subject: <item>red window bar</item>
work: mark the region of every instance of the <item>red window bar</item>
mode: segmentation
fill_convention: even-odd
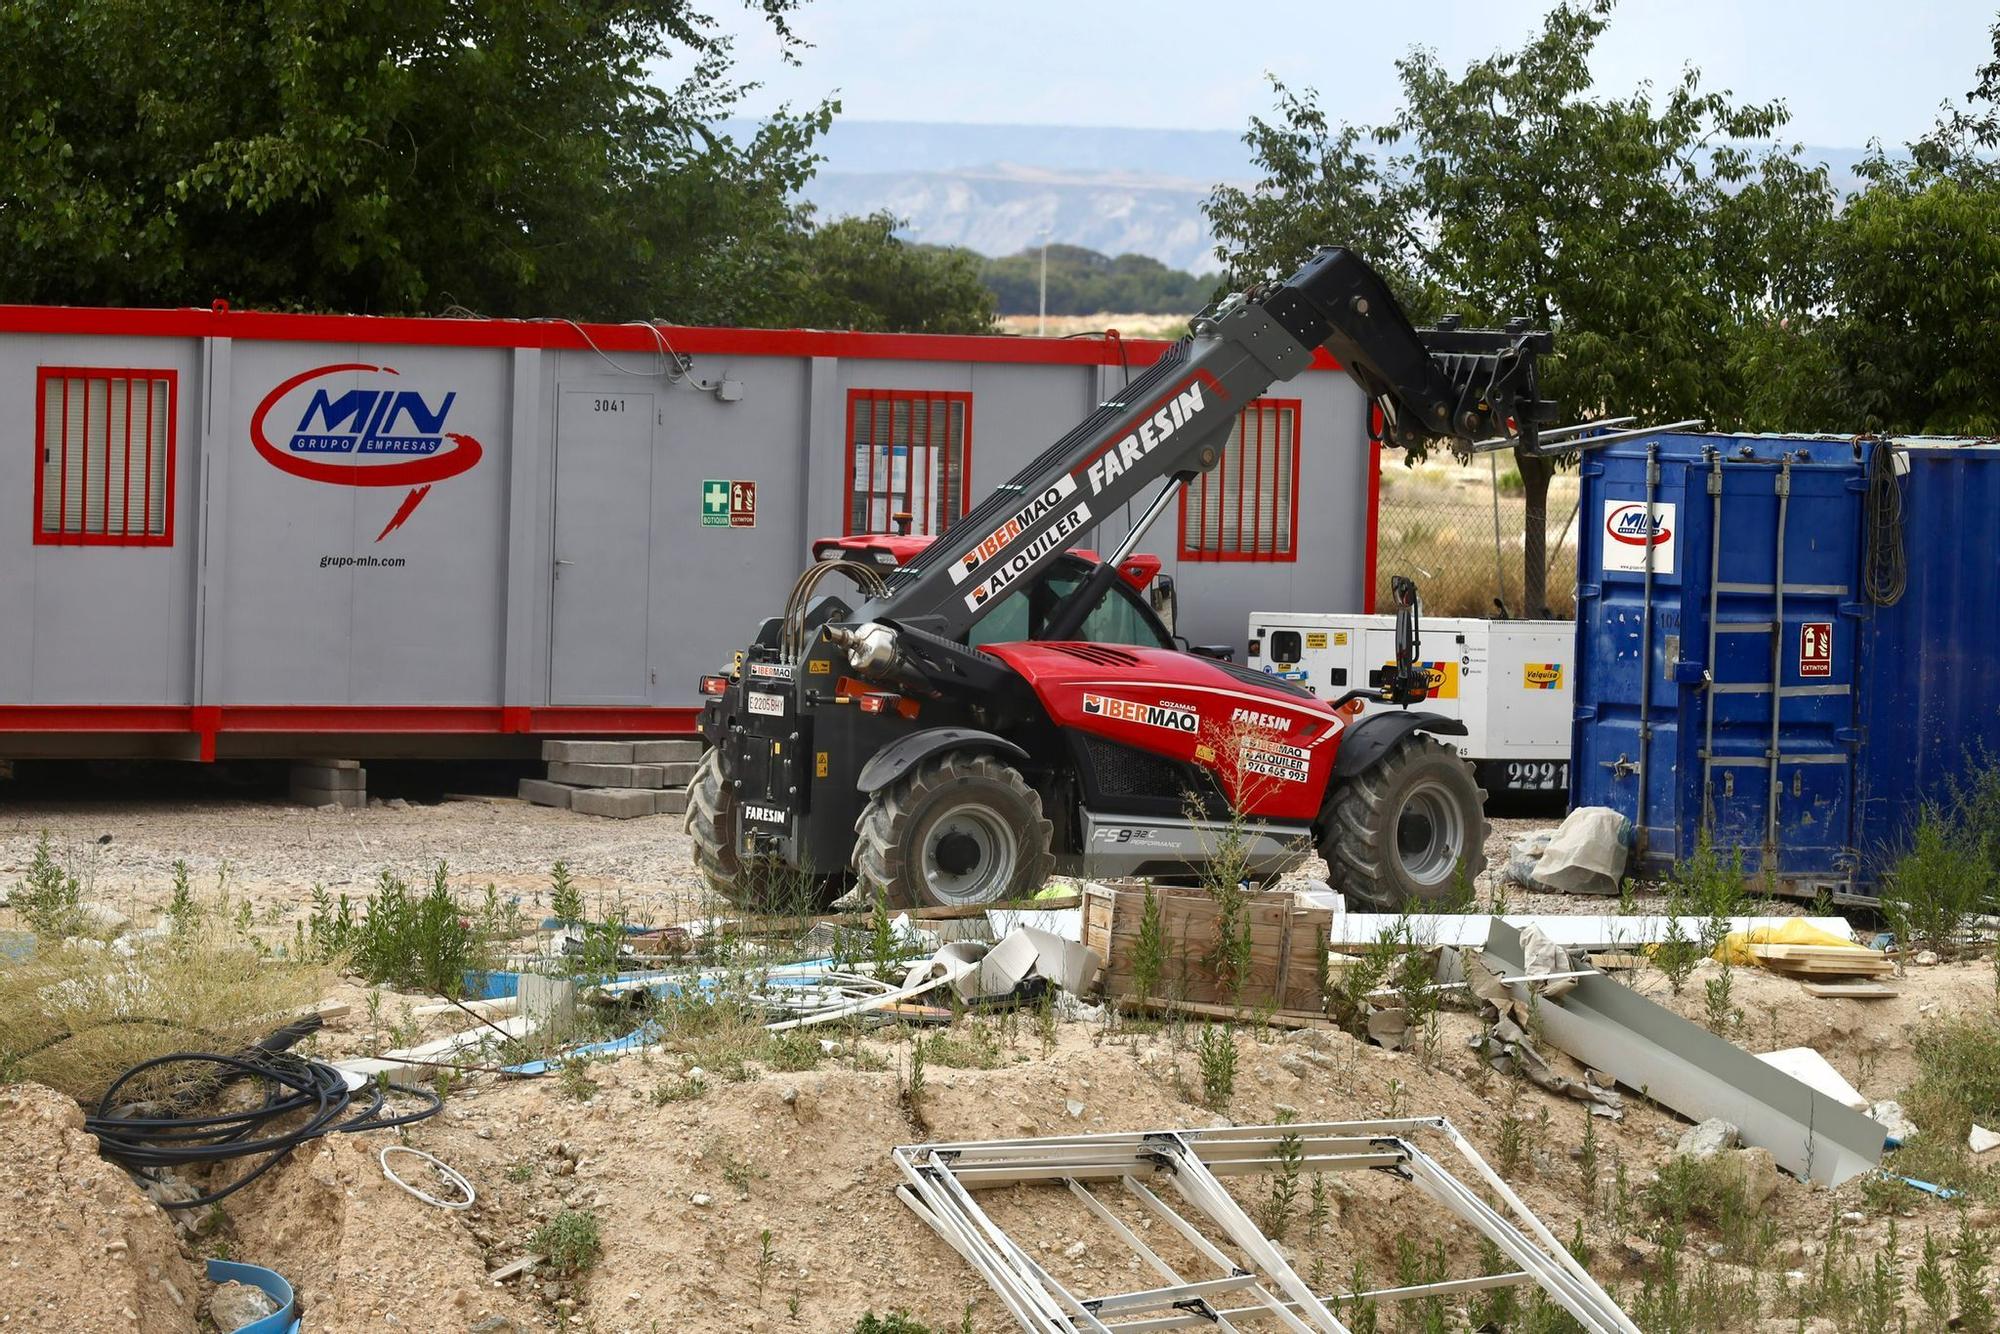
[[[909,514],[912,534],[938,536],[969,507],[971,394],[961,391],[849,390],[846,534],[895,533],[897,514]]]
[[[36,437],[40,458],[35,474],[35,544],[172,546],[178,372],[165,370],[39,366]]]
[[[1297,549],[1300,399],[1259,399],[1244,409],[1215,469],[1198,476],[1184,489],[1180,502],[1180,557],[1199,561],[1296,561]]]

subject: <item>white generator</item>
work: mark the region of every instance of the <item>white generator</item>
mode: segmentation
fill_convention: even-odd
[[[1464,721],[1467,735],[1447,738],[1474,767],[1488,795],[1543,793],[1561,796],[1568,792],[1571,726],[1571,692],[1576,632],[1574,622],[1424,617],[1420,625],[1420,655],[1429,675],[1431,698],[1418,707]],[[1380,685],[1383,672],[1396,663],[1394,615],[1262,612],[1249,616],[1247,663],[1252,668],[1301,685],[1330,701],[1353,689]],[[1391,707],[1369,702],[1364,714]]]

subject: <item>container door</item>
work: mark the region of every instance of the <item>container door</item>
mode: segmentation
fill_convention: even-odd
[[[1683,646],[1684,659],[1709,664],[1702,706],[1687,715],[1700,721],[1700,735],[1683,737],[1685,761],[1699,774],[1699,820],[1723,856],[1737,848],[1752,872],[1775,867],[1778,887],[1794,893],[1847,890],[1852,879],[1854,692],[1859,639],[1855,588],[1858,518],[1850,466],[1767,458],[1700,465],[1699,484],[1691,466],[1689,491],[1704,498],[1705,520],[1719,503],[1720,536],[1709,521],[1692,525],[1715,562],[1714,576],[1690,592],[1690,622],[1699,625],[1703,643]]]
[[[1693,831],[1684,814],[1693,803],[1680,755],[1691,694],[1675,670],[1683,649],[1683,587],[1699,577],[1690,571],[1690,558],[1707,553],[1699,539],[1690,542],[1687,458],[1701,449],[1699,441],[1671,436],[1615,445],[1582,464],[1575,717],[1570,780],[1573,806],[1609,806],[1632,820],[1642,867],[1656,874],[1683,856]],[[1657,473],[1648,451],[1657,449]]]
[[[559,705],[648,704],[648,607],[655,410],[652,394],[566,388],[560,395],[557,426],[551,674],[551,701]]]

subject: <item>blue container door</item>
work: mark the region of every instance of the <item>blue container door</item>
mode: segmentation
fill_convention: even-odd
[[[1803,463],[1794,458],[1726,460],[1718,457],[1691,465],[1689,490],[1702,496],[1697,520],[1685,530],[1706,545],[1700,556],[1701,577],[1689,581],[1685,620],[1699,640],[1682,642],[1680,675],[1698,681],[1699,706],[1689,710],[1679,753],[1693,781],[1693,821],[1725,856],[1739,849],[1747,870],[1776,870],[1774,888],[1790,893],[1849,892],[1853,888],[1855,698],[1859,642],[1856,595],[1858,515],[1851,463]]]
[[[1634,822],[1643,867],[1654,874],[1682,856],[1682,812],[1691,805],[1679,760],[1687,691],[1672,674],[1682,635],[1682,587],[1691,546],[1684,530],[1689,507],[1687,459],[1663,453],[1657,480],[1649,482],[1648,443],[1619,446],[1585,462],[1579,549],[1577,718],[1572,743],[1572,803],[1613,807]]]

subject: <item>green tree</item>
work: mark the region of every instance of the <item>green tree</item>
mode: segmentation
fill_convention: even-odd
[[[539,4],[475,5],[443,0],[332,6],[313,0],[15,0],[0,7],[0,300],[201,305],[216,297],[253,305],[385,313],[469,308],[486,314],[764,321],[784,318],[807,221],[790,197],[808,177],[833,105],[773,118],[742,143],[711,128],[741,97],[729,44],[703,0],[549,0]],[[789,47],[793,0],[748,0]]]
[[[1820,429],[1986,435],[2000,432],[2000,166],[1991,153],[2000,143],[2000,21],[1993,28],[1993,61],[1979,70],[1965,110],[1949,109],[1931,133],[1909,146],[1908,157],[1891,157],[1874,144],[1861,169],[1869,185],[1852,199],[1828,232],[1826,313],[1805,337],[1835,386]],[[1810,390],[1800,385],[1786,405],[1791,411]]]
[[[1572,421],[1616,415],[1734,424],[1742,409],[1739,338],[1804,309],[1815,294],[1811,242],[1833,206],[1824,168],[1803,163],[1796,148],[1742,146],[1771,139],[1787,122],[1781,103],[1737,105],[1725,94],[1704,91],[1694,69],[1663,91],[1645,85],[1622,97],[1593,91],[1589,57],[1611,18],[1611,0],[1555,7],[1524,46],[1477,60],[1455,75],[1422,49],[1398,62],[1405,106],[1390,124],[1373,129],[1329,125],[1313,96],[1281,88],[1276,121],[1254,123],[1246,136],[1267,176],[1253,192],[1217,190],[1208,205],[1221,256],[1238,279],[1286,268],[1319,244],[1346,243],[1378,263],[1418,320],[1452,309],[1479,323],[1522,315],[1557,333],[1560,355],[1544,366],[1543,389]],[[1547,490],[1554,462],[1516,450],[1526,505],[1523,582],[1526,615],[1545,613]]]
[[[862,330],[937,333],[981,333],[992,329],[994,297],[980,279],[978,256],[966,250],[905,243],[894,235],[899,220],[886,212],[843,218],[818,228],[803,239],[797,324],[819,327]]]

